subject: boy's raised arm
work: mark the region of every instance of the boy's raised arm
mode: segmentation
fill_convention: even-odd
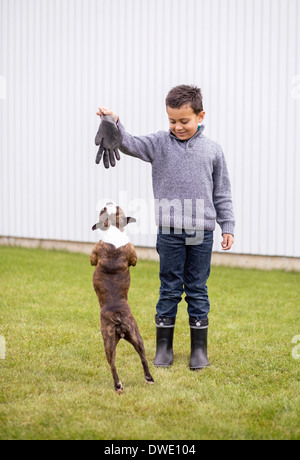
[[[132,136],[131,134],[127,133],[118,116],[118,115],[109,109],[100,106],[97,115],[101,116],[104,115],[109,115],[114,117],[121,136],[119,149],[124,153],[130,156],[138,158],[146,162],[152,163],[155,152],[157,148],[157,137],[154,133],[146,136]]]

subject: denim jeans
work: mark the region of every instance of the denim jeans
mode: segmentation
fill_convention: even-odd
[[[156,248],[160,258],[160,279],[161,283],[160,292],[160,297],[156,308],[158,317],[176,317],[178,305],[184,291],[186,295],[185,299],[188,305],[188,313],[191,318],[203,319],[207,319],[210,307],[206,283],[210,273],[211,258],[213,242],[213,231],[204,231],[203,241],[199,244],[186,244],[191,235],[183,230],[181,234],[177,234],[178,229],[170,229],[169,234],[164,234],[163,229],[159,227],[157,238],[157,244]]]

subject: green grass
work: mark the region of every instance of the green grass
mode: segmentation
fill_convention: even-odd
[[[99,322],[99,308],[92,284],[93,269],[89,264],[89,257],[80,254],[0,247],[0,334],[6,339],[6,359],[0,359],[0,439],[106,439],[145,440],[258,439],[300,439],[299,373],[300,361],[292,358],[292,338],[300,333],[299,313],[300,291],[300,273],[270,272],[213,267],[209,283],[211,306],[209,336],[209,355],[211,367],[199,372],[191,372],[188,368],[190,346],[188,319],[184,300],[180,303],[174,338],[175,361],[171,369],[156,369],[152,363],[155,352],[155,333],[154,316],[159,287],[158,263],[141,261],[131,271],[130,305],[140,328],[155,385],[150,386],[145,383],[139,358],[131,345],[121,340],[117,350],[117,368],[124,387],[124,395],[118,396],[114,391],[110,369],[105,358]]]

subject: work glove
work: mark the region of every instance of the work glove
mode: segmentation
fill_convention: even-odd
[[[100,125],[97,133],[95,139],[95,144],[100,146],[96,158],[96,164],[99,164],[103,154],[103,161],[104,167],[108,169],[111,165],[113,168],[116,164],[116,159],[120,161],[120,154],[118,150],[121,140],[121,135],[116,125],[114,117],[110,115],[102,115]]]

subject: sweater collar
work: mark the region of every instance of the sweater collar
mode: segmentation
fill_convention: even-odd
[[[200,125],[197,131],[191,138],[186,140],[182,140],[182,141],[178,138],[169,130],[169,132],[170,136],[174,138],[180,142],[182,142],[181,143],[190,141],[192,139],[196,139],[194,138],[200,137],[205,127],[205,125]]]

